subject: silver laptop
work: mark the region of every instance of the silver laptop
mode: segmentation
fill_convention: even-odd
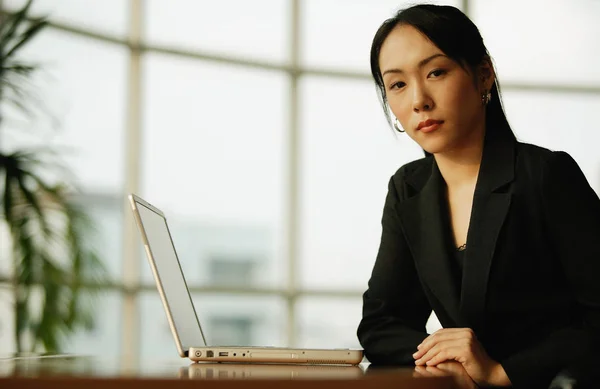
[[[216,362],[242,362],[308,364],[332,364],[357,365],[363,360],[363,350],[341,349],[309,349],[266,347],[221,346],[207,344],[191,298],[169,229],[166,218],[163,212],[138,196],[132,194],[128,196],[134,216],[157,287],[179,354],[183,358],[187,357],[193,361]]]

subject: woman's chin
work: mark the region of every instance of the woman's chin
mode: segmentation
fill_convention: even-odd
[[[422,149],[426,152],[430,154],[435,154],[442,153],[448,150],[448,145],[444,144],[440,144],[437,141],[435,145],[434,142],[430,142],[427,144],[422,144],[420,145]]]
[[[449,139],[446,137],[438,137],[434,138],[432,137],[429,139],[427,139],[418,143],[421,148],[426,152],[430,154],[442,154],[448,152],[456,148],[456,142],[453,141],[453,139]]]

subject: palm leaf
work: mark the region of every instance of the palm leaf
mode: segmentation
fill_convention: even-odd
[[[33,113],[37,111],[43,111],[44,105],[43,99],[37,96],[30,81],[30,76],[38,69],[33,65],[31,70],[21,70],[16,72],[10,71],[1,76],[0,77],[0,96],[6,98],[10,98],[9,102],[19,109],[29,117],[33,116]],[[29,72],[28,74],[24,72]]]
[[[17,313],[16,328],[20,334],[29,330],[34,332],[34,347],[41,347],[45,350],[60,351],[60,341],[66,333],[80,327],[89,328],[93,322],[93,300],[97,290],[91,289],[82,290],[81,282],[106,282],[108,277],[101,261],[92,248],[86,247],[84,233],[89,237],[93,229],[93,223],[83,211],[68,200],[69,194],[65,185],[50,185],[30,171],[24,169],[28,165],[35,166],[42,163],[33,153],[24,151],[3,159],[6,172],[6,187],[11,189],[5,192],[4,205],[10,202],[9,212],[5,212],[14,240],[18,243],[15,247],[16,268],[20,270],[15,277],[18,285],[30,287],[41,282],[43,287],[44,301],[41,319],[37,322],[32,320],[27,301],[17,297]],[[52,212],[60,212],[64,217],[66,222],[59,235],[51,228],[47,218],[52,216]],[[67,252],[70,258],[68,266],[58,266],[59,261],[53,258],[53,249],[60,253]],[[56,239],[61,246],[50,244]],[[26,184],[26,178],[31,178],[30,183]]]
[[[28,289],[20,285],[16,285],[15,287],[17,290],[16,294],[17,298],[15,302],[15,336],[16,346],[19,351],[24,349],[23,342],[23,335],[27,330],[30,322],[29,309],[27,302],[29,301],[29,296]]]
[[[32,175],[22,170],[19,170],[19,174],[15,176],[15,179],[21,194],[26,200],[29,206],[32,208],[40,223],[45,236],[49,236],[51,233],[49,226],[44,213],[41,206],[38,197],[27,187],[26,180],[28,175]]]
[[[31,115],[32,111],[25,102],[32,100],[22,85],[30,78],[33,73],[37,70],[38,66],[33,64],[25,64],[14,58],[18,51],[29,42],[49,24],[44,17],[40,18],[29,18],[28,13],[31,6],[32,2],[28,1],[26,5],[16,13],[12,14],[4,21],[0,27],[0,99],[4,95],[6,89],[11,90],[16,97],[10,101],[25,114]]]
[[[0,28],[0,52],[5,53],[6,47],[11,43],[14,38],[17,31],[27,20],[27,16],[29,12],[30,8],[32,4],[32,0],[28,0],[24,7],[17,12],[9,16],[5,22],[3,28]],[[3,53],[3,58],[8,58]]]
[[[106,273],[100,260],[93,250],[85,247],[83,234],[90,223],[88,216],[67,201],[66,195],[63,187],[50,187],[48,191],[32,192],[28,186],[22,186],[14,178],[11,186],[27,204],[24,208],[13,206],[11,226],[14,238],[17,242],[15,255],[18,260],[15,266],[21,271],[16,274],[17,283],[22,286],[29,286],[41,283],[45,298],[41,318],[38,322],[31,320],[31,315],[24,311],[27,301],[17,297],[17,308],[19,312],[16,324],[21,333],[27,330],[32,330],[34,334],[34,347],[39,346],[45,350],[60,351],[60,339],[68,332],[80,327],[89,328],[92,322],[92,305],[81,303],[83,294],[90,294],[89,298],[93,298],[94,290],[82,290],[81,283],[92,281],[106,281]],[[43,232],[42,221],[51,212],[62,210],[67,225],[62,229],[59,239],[70,258],[68,265],[59,265],[60,262],[53,257],[52,247],[61,254],[65,251],[59,247],[51,244],[51,240],[56,238],[56,234]],[[47,202],[42,207],[42,198]]]
[[[8,65],[4,66],[3,71],[7,73],[12,73],[25,76],[30,76],[37,68],[37,66],[29,64],[26,64],[18,62],[12,62]]]
[[[59,161],[59,152],[55,149],[35,149],[19,150],[7,155],[0,150],[0,178],[4,174],[0,194],[1,210],[8,226],[12,242],[12,257],[14,265],[15,321],[15,336],[17,351],[30,350],[60,351],[61,342],[71,333],[79,328],[89,328],[93,323],[93,299],[98,291],[94,288],[82,287],[87,282],[97,283],[108,281],[107,273],[94,248],[88,242],[93,232],[93,222],[71,199],[74,188],[65,181],[52,183],[42,178],[45,171],[60,172],[70,178],[70,173]],[[38,65],[17,60],[16,55],[48,25],[45,18],[32,19],[27,15],[33,1],[29,0],[23,8],[9,15],[0,26],[0,102],[8,102],[27,115],[34,113],[33,107],[40,102],[35,95],[31,79],[38,70]],[[42,292],[43,300],[41,313],[35,315],[32,297],[33,290]]]
[[[31,20],[31,25],[19,36],[14,44],[8,51],[5,55],[5,59],[10,58],[22,47],[28,42],[32,39],[44,28],[48,25],[47,19],[43,18]]]

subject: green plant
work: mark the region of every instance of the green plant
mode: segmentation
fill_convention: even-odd
[[[11,257],[13,268],[11,279],[14,289],[15,315],[15,339],[18,352],[33,351],[60,352],[62,340],[70,333],[81,327],[90,327],[93,323],[92,307],[93,286],[105,280],[106,272],[99,258],[87,240],[93,229],[92,223],[73,199],[73,186],[66,182],[47,178],[47,169],[59,169],[52,150],[36,149],[25,149],[5,151],[0,142],[0,223],[3,218],[10,234]],[[35,110],[37,101],[30,92],[32,78],[39,69],[37,65],[25,62],[17,57],[18,52],[48,26],[46,18],[30,18],[29,13],[32,1],[29,0],[25,6],[13,13],[4,13],[0,25],[0,134],[6,126],[4,112],[8,108],[25,115],[31,115]],[[35,301],[41,301],[41,306],[36,306]]]

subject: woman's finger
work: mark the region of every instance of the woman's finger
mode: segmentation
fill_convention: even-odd
[[[413,377],[420,377],[418,378],[425,377],[429,377],[433,376],[433,374],[427,370],[427,368],[423,366],[416,366],[413,372]]]
[[[441,353],[444,353],[447,349],[452,348],[459,348],[464,347],[465,342],[461,339],[452,339],[439,342],[420,358],[415,361],[415,365],[425,365],[429,361]],[[439,357],[444,359],[445,354]],[[442,360],[450,359],[452,358],[447,358]]]
[[[427,361],[425,362],[427,366],[434,366],[440,363],[450,360],[459,361],[463,361],[469,357],[465,353],[465,348],[459,345],[455,345],[450,347],[445,348]]]
[[[459,329],[452,328],[450,329],[444,329],[437,331],[433,334],[429,336],[417,347],[419,349],[413,354],[413,358],[420,359],[424,355],[433,347],[440,342],[443,341],[455,339],[471,339],[475,337],[474,333],[471,329],[467,328],[463,328]]]

